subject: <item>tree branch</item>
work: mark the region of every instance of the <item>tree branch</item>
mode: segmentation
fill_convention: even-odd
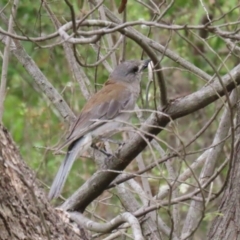
[[[161,132],[161,128],[165,127],[171,119],[176,119],[194,112],[206,106],[219,99],[219,96],[224,96],[224,90],[219,82],[216,80],[207,86],[192,94],[176,100],[170,104],[164,109],[160,107],[158,108],[159,114],[152,114],[147,121],[143,124],[141,129],[150,134],[145,136],[150,142],[153,138],[152,135],[156,135]],[[106,187],[115,179],[118,173],[114,172],[106,172],[98,171],[80,187],[78,191],[73,194],[61,207],[65,210],[75,210],[84,211],[88,204],[90,203],[103,192]],[[117,170],[122,170],[148,145],[138,134],[134,134],[134,137],[125,144],[117,155],[118,160],[111,158],[105,160],[108,164],[108,169]],[[236,85],[240,84],[240,64],[231,71],[222,77],[223,83],[225,88],[230,91],[236,87]],[[160,113],[164,110],[164,114]]]

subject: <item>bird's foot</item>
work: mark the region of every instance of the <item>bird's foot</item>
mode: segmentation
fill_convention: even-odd
[[[120,147],[125,144],[124,142],[112,139],[101,137],[100,140],[103,141],[104,141],[118,145]]]
[[[125,144],[125,142],[121,142],[121,145],[120,143],[117,151],[117,154],[118,156],[121,150]]]
[[[108,157],[108,158],[112,156],[112,154],[107,153],[107,152],[99,147],[94,143],[92,143],[91,146],[92,148],[99,151]]]

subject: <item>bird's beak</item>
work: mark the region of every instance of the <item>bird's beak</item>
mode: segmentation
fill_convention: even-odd
[[[148,65],[151,61],[151,59],[146,59],[148,60],[143,60],[142,70],[146,69],[148,66]]]

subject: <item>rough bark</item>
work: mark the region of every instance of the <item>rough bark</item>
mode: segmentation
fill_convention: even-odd
[[[237,108],[237,124],[238,128],[236,132],[236,140],[234,157],[230,166],[231,170],[229,180],[223,194],[220,206],[218,211],[219,213],[217,217],[213,221],[211,228],[208,234],[208,239],[221,240],[240,240],[240,224],[239,226],[240,220],[240,130],[239,126],[240,122],[240,103],[238,103]]]
[[[73,227],[69,224],[62,221],[62,219],[50,205],[47,200],[45,193],[36,179],[32,171],[29,169],[21,158],[18,150],[7,130],[0,124],[0,240],[31,239],[31,240],[40,239],[84,239],[80,236],[84,231],[78,228],[79,233],[75,232]]]

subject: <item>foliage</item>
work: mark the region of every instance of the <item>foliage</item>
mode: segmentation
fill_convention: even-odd
[[[66,132],[68,127],[54,107],[52,103],[46,99],[36,85],[32,77],[26,73],[24,67],[12,56],[10,60],[8,71],[8,84],[3,122],[5,126],[9,129],[18,145],[22,155],[30,167],[35,170],[39,179],[49,186],[63,158],[63,155],[57,156],[53,154],[53,149]],[[205,1],[205,7],[201,6],[203,1],[188,1],[180,0],[175,2],[167,11],[160,23],[186,26],[186,28],[178,31],[141,25],[134,26],[135,29],[159,43],[166,46],[187,61],[192,63],[204,72],[214,76],[216,68],[221,76],[229,72],[237,63],[237,58],[233,55],[228,57],[229,51],[224,40],[214,33],[209,33],[205,40],[199,36],[201,29],[188,29],[187,25],[201,25],[203,17],[207,17],[206,11],[212,14],[215,25],[233,22],[238,19],[239,11],[236,7],[236,2],[232,0],[226,1]],[[76,114],[80,112],[86,101],[77,82],[74,78],[68,65],[62,45],[45,47],[56,43],[56,38],[45,42],[22,41],[24,48],[47,78],[62,95]],[[167,152],[171,152],[185,144],[197,134],[224,101],[220,99],[207,107],[180,119],[167,126],[160,136],[162,149]],[[35,1],[22,0],[19,4],[14,28],[16,34],[31,37],[46,36],[56,31],[56,30],[41,2]],[[161,59],[162,71],[167,84],[168,99],[180,98],[203,87],[207,82],[167,57],[159,54],[157,58]],[[75,163],[64,190],[63,196],[68,196],[88,179],[97,169],[92,159],[82,158]],[[107,199],[100,203],[94,203],[89,210],[94,211],[106,220],[110,219],[123,210],[115,191],[115,189],[104,193],[101,199]],[[137,1],[127,1],[127,21],[152,21],[159,16]],[[145,72],[142,83],[142,92],[138,102],[139,108],[154,110],[159,103],[160,94],[157,83],[151,85],[147,101],[146,102],[147,74]],[[204,150],[210,146],[217,129],[222,110],[209,128],[186,149],[187,152]],[[153,195],[168,185],[169,169],[163,164],[148,172]],[[97,67],[83,67],[84,72],[90,80],[92,93],[100,88],[109,74],[102,64]],[[65,1],[50,1],[49,6],[55,15],[62,24],[72,20],[70,10]],[[78,58],[84,63],[90,64],[95,62],[99,57],[90,44],[86,45],[77,45]],[[139,59],[143,56],[147,57],[142,48],[133,41],[126,38],[126,59]],[[187,156],[183,156],[176,161],[171,160],[173,169],[180,175],[197,157],[199,153]],[[207,232],[210,220],[217,214],[217,202],[213,202],[198,230],[196,238]],[[90,10],[90,3],[86,1],[75,1],[71,1],[77,19],[84,17]],[[197,184],[194,178],[190,178],[179,190],[179,194],[191,192]],[[105,1],[104,3],[117,17],[122,18],[123,14],[118,14],[117,10],[121,1]],[[146,166],[154,161],[151,150],[147,147],[142,154]],[[160,215],[167,224],[172,225],[169,216],[169,208],[159,210]],[[218,191],[227,171],[225,167],[214,186],[214,191]],[[224,154],[219,158],[218,167],[230,152],[230,140],[225,145]],[[99,43],[102,55],[106,54],[107,41],[105,36]],[[12,4],[7,5],[8,1],[3,0],[0,7],[7,6],[3,13],[8,16],[11,10]],[[179,205],[182,224],[188,209],[185,205]],[[139,170],[135,161],[125,170],[131,172]],[[236,25],[229,24],[221,30],[232,31],[237,29]],[[117,60],[121,60],[122,44],[116,51]],[[112,34],[114,43],[120,38],[119,32]],[[161,153],[154,148],[154,153],[157,160],[161,157]],[[131,122],[137,125],[139,121],[135,115]],[[113,211],[107,210],[109,204],[115,204]],[[95,11],[91,17],[98,19],[100,15]],[[147,111],[142,113],[145,119],[151,114]],[[163,5],[159,11],[162,13],[169,3]],[[195,169],[195,174],[199,176],[201,168]],[[157,11],[149,1],[143,1]],[[8,26],[4,24],[0,26],[6,30]],[[202,49],[202,53],[197,52],[196,47]],[[2,53],[5,45],[0,43]],[[90,30],[86,26],[80,30]],[[111,64],[111,56],[106,59]],[[156,1],[157,6],[162,1]]]

